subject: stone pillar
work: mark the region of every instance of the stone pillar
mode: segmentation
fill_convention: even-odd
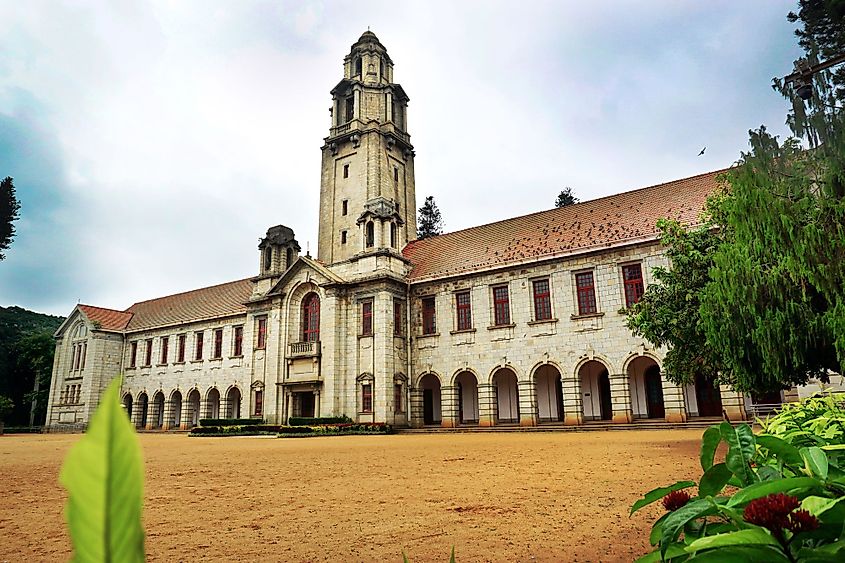
[[[677,386],[669,381],[661,374],[662,387],[665,416],[665,421],[674,423],[685,422],[688,420],[683,387]]]
[[[720,385],[720,391],[723,414],[729,421],[742,421],[747,419],[745,408],[745,400],[742,394],[733,390],[729,385]]]
[[[412,388],[409,390],[410,398],[410,403],[409,407],[410,413],[410,424],[412,428],[420,428],[424,426],[423,399],[423,390],[420,388]]]
[[[321,417],[321,393],[318,389],[314,392],[315,398],[315,417],[317,418]]]
[[[518,405],[520,426],[536,426],[539,420],[537,400],[537,393],[534,379],[526,381],[517,381],[518,395]]]
[[[486,427],[494,426],[496,423],[496,397],[494,387],[491,383],[478,384],[479,416],[479,427]]]
[[[192,424],[193,412],[193,408],[190,401],[189,401],[187,394],[182,403],[181,414],[180,429],[185,430],[190,429]]]
[[[173,402],[172,400],[168,399],[164,401],[164,412],[162,430],[170,430],[173,426],[172,419],[174,415]],[[179,421],[175,421],[177,426],[179,425]]]
[[[142,401],[136,399],[133,404],[133,411],[131,419],[133,426],[137,429],[141,428],[141,424],[143,416],[143,410]]]
[[[628,374],[616,374],[609,376],[611,396],[612,414],[612,423],[631,423],[633,419],[632,407],[630,393],[630,386]]]
[[[583,424],[583,401],[580,378],[576,377],[562,379],[563,407],[564,425],[579,425]]]
[[[794,386],[789,389],[783,391],[783,402],[786,403],[795,402],[799,402],[800,398],[799,393],[797,387]]]
[[[200,414],[199,418],[201,419],[208,418],[212,418],[211,413],[211,401],[204,399],[206,400],[200,399]]]
[[[445,386],[441,388],[441,417],[442,419],[441,426],[445,428],[453,428],[459,426],[459,407],[458,386]]]
[[[228,410],[229,402],[227,398],[221,397],[219,403],[219,418],[230,418]]]
[[[144,429],[150,430],[156,428],[158,420],[159,414],[159,404],[154,400],[149,404],[148,411],[147,423]]]

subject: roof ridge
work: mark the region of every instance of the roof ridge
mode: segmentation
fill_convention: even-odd
[[[252,277],[248,277],[246,278],[219,283],[208,286],[162,296],[141,301],[134,303],[123,312],[132,313],[131,309],[139,305],[172,297],[182,296],[223,286],[247,281],[251,281]]]
[[[422,243],[426,241],[457,234],[498,224],[552,212],[562,209],[572,209],[578,206],[594,203],[605,199],[617,197],[641,191],[657,188],[671,184],[686,181],[705,176],[716,174],[727,171],[730,167],[723,168],[678,179],[664,182],[630,190],[607,195],[558,208],[558,207],[533,212],[522,215],[510,217],[473,226],[462,229],[428,237],[424,239],[416,239],[408,243],[405,248]]]
[[[129,314],[129,312],[125,310],[121,310],[104,307],[88,304],[82,303],[78,303],[77,306],[80,307],[88,307],[92,308],[120,313]]]

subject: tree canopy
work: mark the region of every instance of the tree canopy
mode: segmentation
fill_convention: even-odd
[[[559,208],[580,202],[578,198],[574,196],[571,187],[566,187],[559,193],[555,202],[555,207]]]
[[[12,177],[7,177],[0,182],[0,261],[5,258],[4,250],[8,250],[15,235],[15,230],[13,222],[19,218],[20,204],[16,197],[15,189]]]
[[[423,205],[418,211],[419,212],[417,238],[423,239],[443,233],[443,223],[441,214],[434,200],[434,196],[427,196]]]

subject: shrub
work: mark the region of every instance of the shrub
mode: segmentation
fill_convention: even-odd
[[[201,426],[191,429],[190,435],[195,436],[240,436],[255,435],[274,434],[280,431],[283,427],[279,425],[251,424],[250,425],[228,426]]]
[[[657,549],[638,561],[683,561],[693,557],[697,561],[822,561],[845,560],[843,525],[845,521],[845,472],[827,452],[839,452],[839,445],[799,447],[782,438],[769,434],[755,435],[746,423],[736,428],[725,422],[707,429],[703,435],[700,458],[703,474],[698,483],[686,480],[651,491],[631,507],[631,514],[661,499],[667,512],[654,523],[649,540]],[[715,463],[715,452],[723,440],[728,447],[724,463]],[[698,494],[694,495],[689,491],[697,485]],[[795,434],[792,438],[803,438],[805,434]]]
[[[6,434],[17,434],[38,433],[42,433],[42,427],[38,426],[31,427],[27,426],[22,427],[5,427],[3,431]]]
[[[199,422],[200,426],[204,426],[208,427],[213,426],[237,426],[256,425],[260,425],[264,423],[264,419],[256,418],[237,419],[235,418],[219,418],[217,419],[207,418],[205,419],[200,419]]]
[[[312,426],[332,424],[341,424],[354,422],[348,417],[344,415],[337,417],[290,417],[288,422],[289,426]]]

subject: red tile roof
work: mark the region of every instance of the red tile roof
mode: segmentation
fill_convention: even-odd
[[[251,278],[235,281],[150,300],[137,303],[127,309],[127,313],[133,313],[126,329],[131,331],[238,314],[246,312],[245,304],[252,292],[253,286]]]
[[[725,171],[721,170],[683,179],[493,223],[411,242],[403,249],[403,253],[412,263],[411,281],[444,277],[478,269],[609,247],[655,236],[657,220],[663,218],[677,219],[685,224],[697,224],[707,196],[718,188],[717,176]]]
[[[132,317],[132,313],[88,305],[81,304],[77,306],[89,320],[104,329],[108,330],[117,331],[124,330]]]

